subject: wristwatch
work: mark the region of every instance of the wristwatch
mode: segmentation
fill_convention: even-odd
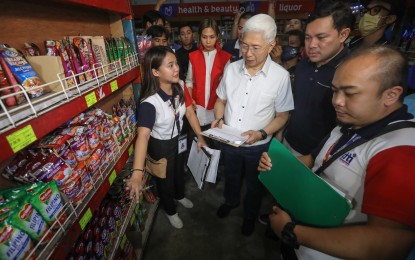
[[[268,136],[266,132],[264,131],[266,130],[260,129],[259,132],[261,133],[262,139],[263,140],[265,140],[267,137]]]
[[[293,222],[288,222],[284,227],[281,233],[281,238],[282,242],[289,246],[294,248],[297,249],[299,248],[299,243],[298,243],[296,234],[294,233],[294,229],[296,224]]]

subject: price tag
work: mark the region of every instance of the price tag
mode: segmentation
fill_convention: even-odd
[[[6,137],[7,140],[10,146],[14,153],[15,153],[37,140],[37,138],[35,134],[31,125],[28,125],[7,136]]]
[[[125,245],[127,241],[127,239],[126,235],[124,235],[120,243],[120,248],[123,249],[125,248]]]
[[[129,157],[130,155],[131,157],[132,152],[133,154],[134,147],[135,146],[131,145],[128,150]]]
[[[109,181],[110,185],[112,185],[117,176],[117,174],[115,170],[114,169],[109,177]]]
[[[113,80],[115,81],[110,82],[110,87],[112,92],[116,92],[114,91],[118,90],[118,85],[117,80]]]
[[[79,222],[81,229],[84,230],[84,229],[92,217],[92,213],[89,207],[88,209],[83,216]]]
[[[87,107],[90,107],[96,103],[97,103],[97,99],[96,94],[94,91],[92,92],[91,93],[86,95],[85,98],[87,105]]]

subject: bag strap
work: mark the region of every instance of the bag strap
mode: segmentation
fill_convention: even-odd
[[[366,139],[367,138],[361,138],[353,143],[345,147],[330,157],[330,159],[328,160],[319,167],[315,172],[315,174],[319,175],[333,162],[341,156],[347,152],[358,146],[363,144],[375,138],[385,134],[399,129],[406,128],[415,127],[415,122],[413,121],[403,121],[395,123],[388,125],[386,127],[370,138]]]

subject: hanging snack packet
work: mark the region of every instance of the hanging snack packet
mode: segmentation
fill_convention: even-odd
[[[69,89],[70,88],[75,86],[75,80],[74,75],[76,74],[71,62],[70,57],[70,55],[65,45],[63,40],[59,41],[55,41],[56,46],[55,47],[61,58],[62,63],[64,71],[64,74],[67,79],[66,81],[68,85]],[[51,54],[54,54],[54,49],[50,49]]]
[[[0,50],[1,55],[4,60],[16,78],[27,92],[30,98],[38,97],[45,94],[46,92],[44,88],[37,87],[43,84],[40,79],[36,73],[30,65],[18,51],[12,48],[9,48],[5,50]]]
[[[86,78],[86,80],[90,80],[94,78],[95,78],[95,74],[93,70],[90,71],[91,67],[90,66],[90,60],[89,56],[87,43],[83,38],[79,37],[75,37],[73,40],[73,44],[75,52],[76,53],[78,58],[81,62],[82,70],[85,74]]]

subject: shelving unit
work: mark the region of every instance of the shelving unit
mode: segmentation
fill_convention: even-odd
[[[66,79],[58,75],[55,82],[48,82],[41,87],[47,87],[51,85],[60,85],[60,90],[32,100],[27,99],[25,103],[15,107],[7,107],[0,101],[0,170],[18,151],[26,148],[31,144],[50,133],[72,118],[93,106],[106,111],[122,97],[132,92],[132,83],[137,81],[140,75],[137,55],[128,58],[124,66],[120,62],[104,65],[99,63],[93,70],[103,69],[104,74],[87,82],[69,88],[66,84]],[[0,37],[0,41],[18,49],[22,47],[24,42],[32,42],[39,46],[43,46],[43,41],[53,39],[61,39],[66,35],[80,35],[124,37],[123,23],[131,18],[130,0],[103,1],[99,0],[43,0],[39,1],[27,0],[18,1],[10,0],[0,1],[0,7],[2,11],[0,15],[4,25]],[[99,177],[82,203],[75,207],[64,198],[65,203],[62,210],[67,216],[63,224],[58,221],[54,227],[54,235],[51,241],[43,248],[36,248],[32,252],[36,252],[36,259],[65,259],[79,237],[93,213],[99,206],[115,178],[121,171],[133,151],[135,132],[130,135],[122,146],[111,158],[109,164],[99,171]],[[122,237],[129,225],[131,215],[136,205],[132,202],[126,215],[126,219],[120,229],[119,237]],[[117,240],[114,249],[108,258],[112,260],[121,241]],[[146,218],[152,221],[157,204],[150,209],[151,217]],[[146,236],[152,223],[146,223]],[[41,49],[41,56],[46,52]]]
[[[142,234],[142,243],[141,248],[135,249],[135,253],[137,257],[137,259],[141,259],[142,258],[144,249],[149,236],[155,215],[159,204],[159,200],[157,198],[157,201],[155,203],[151,204],[148,203],[146,206],[148,207],[148,214],[146,220],[146,222],[143,233]]]

